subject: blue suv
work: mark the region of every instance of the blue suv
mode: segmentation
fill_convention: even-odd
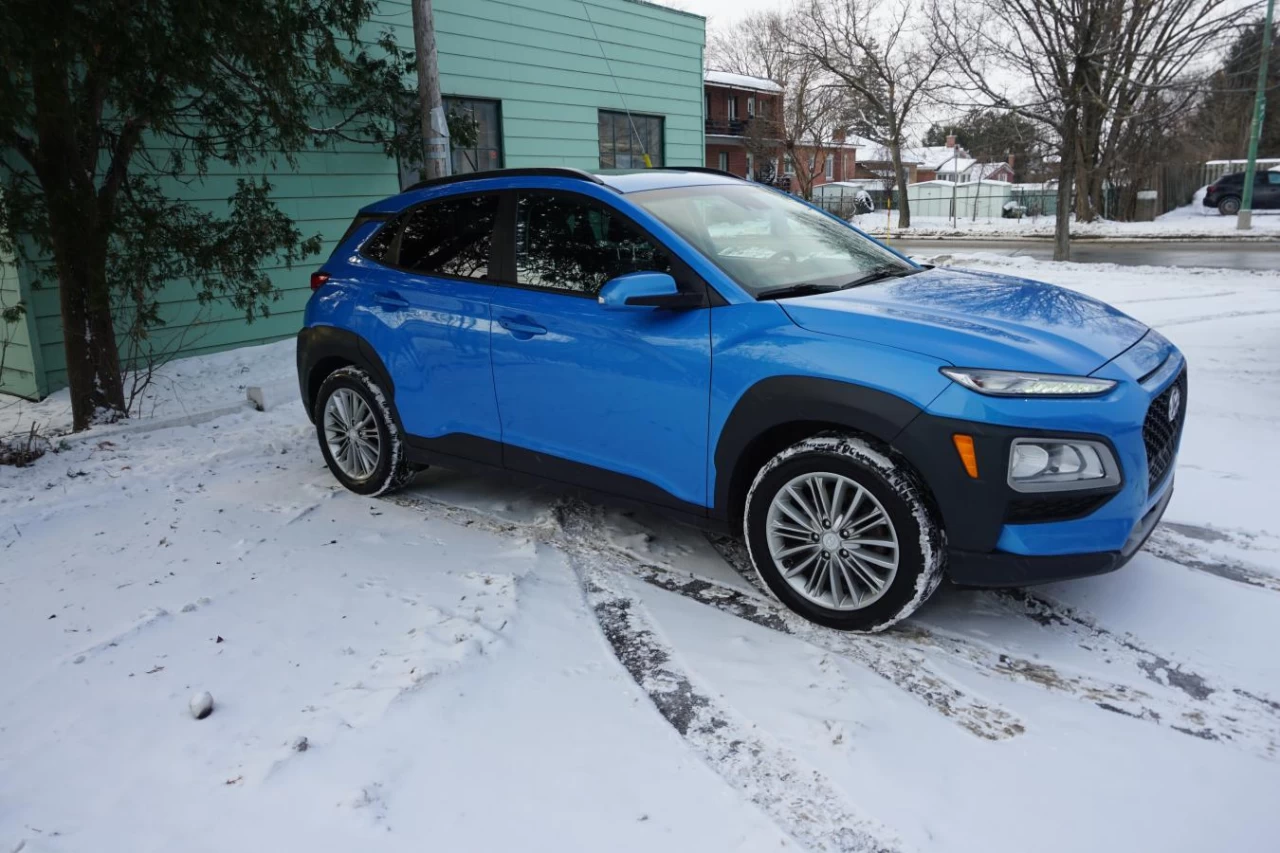
[[[393,490],[426,464],[504,471],[654,507],[696,523],[743,533],[760,580],[787,606],[818,623],[846,630],[881,630],[914,611],[946,575],[963,586],[1017,586],[1101,573],[1121,567],[1140,547],[1167,506],[1186,405],[1185,359],[1164,337],[1110,306],[1069,290],[1014,277],[920,266],[841,221],[786,194],[710,170],[676,169],[592,173],[547,167],[472,174],[423,183],[362,209],[326,264],[315,274],[297,352],[301,394],[329,468],[342,485],[365,496]]]

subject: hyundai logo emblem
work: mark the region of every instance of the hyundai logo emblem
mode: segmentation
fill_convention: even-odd
[[[1171,423],[1176,421],[1181,405],[1181,393],[1179,388],[1175,386],[1171,391],[1168,403],[1168,419]]]

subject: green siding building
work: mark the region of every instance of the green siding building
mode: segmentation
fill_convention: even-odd
[[[703,71],[704,18],[637,0],[434,0],[440,77],[448,108],[474,117],[479,132],[476,148],[452,152],[455,172],[520,166],[640,167],[647,153],[653,166],[704,165]],[[404,182],[414,179],[374,147],[345,143],[337,150],[300,155],[297,170],[266,170],[281,208],[296,220],[304,234],[320,233],[328,253],[359,207],[398,191]],[[248,325],[236,310],[220,304],[200,306],[187,283],[174,281],[163,294],[165,326],[154,331],[150,344],[165,355],[189,355],[280,339],[296,334],[309,292],[308,269],[271,271],[282,295],[267,317]],[[5,346],[0,391],[37,399],[63,386],[66,380],[57,288],[32,288],[30,271],[0,256],[0,309],[21,299],[29,308],[21,323],[0,326],[0,346]],[[219,208],[233,192],[236,176],[264,174],[263,167],[241,171],[215,162],[205,182],[189,185],[174,181],[171,194]],[[369,27],[371,35],[390,28],[402,45],[412,45],[411,9],[403,0],[383,0]]]

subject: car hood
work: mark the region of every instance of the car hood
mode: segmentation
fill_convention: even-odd
[[[811,331],[857,339],[922,353],[959,366],[1088,375],[1142,339],[1148,327],[1105,303],[1064,288],[1010,276],[955,269],[928,269],[912,275],[839,291],[778,301],[796,324]]]

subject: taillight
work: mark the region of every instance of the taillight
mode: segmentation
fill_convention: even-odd
[[[1213,194],[1219,192],[1221,188],[1216,184],[1212,184],[1207,189],[1207,194]]]
[[[313,291],[317,290],[330,280],[330,276],[327,272],[317,271],[311,274],[310,279],[310,286]]]

